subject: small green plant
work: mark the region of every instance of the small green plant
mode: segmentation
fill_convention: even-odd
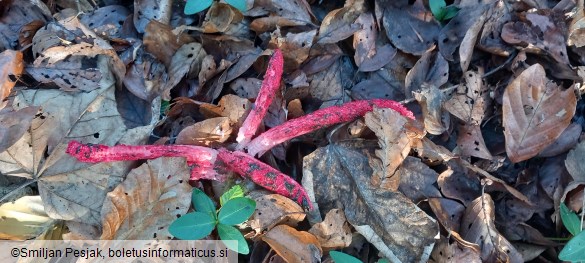
[[[213,0],[187,0],[186,3],[184,10],[184,13],[188,15],[194,14],[208,8],[212,4]],[[246,0],[225,0],[226,3],[239,10],[242,12],[245,12],[247,8],[246,5]]]
[[[243,189],[238,184],[226,192],[220,197],[221,208],[217,211],[213,201],[201,190],[194,188],[192,195],[192,202],[196,212],[188,213],[177,219],[170,225],[169,232],[174,236],[180,239],[187,240],[195,240],[203,238],[207,236],[217,227],[217,232],[221,240],[236,240],[236,243],[228,242],[223,242],[227,247],[232,250],[242,254],[249,254],[249,249],[247,243],[240,231],[234,225],[240,224],[247,220],[253,213],[256,207],[256,202],[249,198],[244,197]]]
[[[443,22],[456,16],[459,10],[459,8],[453,5],[451,5],[447,6],[445,0],[429,0],[429,6],[431,11],[433,15],[438,21]]]
[[[583,227],[580,220],[576,214],[572,211],[563,203],[561,203],[560,210],[561,218],[564,225],[567,229],[573,236],[561,251],[559,255],[559,259],[565,261],[570,261],[574,262],[581,261],[585,261],[585,231],[583,231]]]

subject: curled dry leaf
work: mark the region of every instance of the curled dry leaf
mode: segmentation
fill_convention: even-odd
[[[564,14],[557,11],[553,11],[549,9],[544,9],[533,12],[528,12],[525,16],[525,21],[513,22],[506,23],[502,29],[501,38],[509,44],[524,46],[527,52],[540,53],[544,53],[550,55],[558,63],[566,65],[570,65],[566,47],[565,35],[567,31],[564,19]]]
[[[316,236],[325,252],[327,252],[331,250],[340,249],[347,247],[352,243],[352,233],[343,211],[339,209],[331,209],[325,216],[325,220],[312,226],[309,232]]]
[[[186,213],[191,203],[191,188],[189,184],[189,169],[184,158],[170,158],[165,157],[152,160],[129,172],[125,180],[112,191],[108,193],[101,211],[103,232],[100,239],[105,240],[115,239],[130,240],[171,240],[172,236],[168,231],[168,227],[178,216]]]
[[[365,124],[375,133],[378,138],[378,143],[381,149],[375,151],[376,158],[370,159],[370,164],[374,172],[373,182],[376,186],[393,191],[397,191],[401,181],[400,173],[395,173],[398,168],[409,154],[413,140],[424,137],[424,132],[411,121],[394,110],[381,108],[376,108],[371,112],[365,114]]]
[[[248,114],[252,106],[249,100],[237,96],[235,95],[229,94],[222,97],[217,105],[205,103],[201,105],[199,110],[206,118],[221,117],[228,117],[231,123],[237,125],[233,129],[237,130],[243,123],[245,118]]]
[[[40,196],[24,196],[12,202],[8,202],[0,205],[0,216],[3,220],[0,220],[0,238],[6,240],[24,240],[37,238],[57,223],[57,220],[50,218],[46,213]]]
[[[302,263],[306,262],[313,263],[320,262],[323,252],[318,240],[314,235],[304,231],[299,231],[287,225],[279,225],[267,232],[262,238],[262,240],[269,244],[276,252],[280,256],[285,259],[286,262],[291,263]]]
[[[458,15],[451,19],[440,31],[438,37],[438,43],[439,49],[444,58],[450,61],[455,60],[453,55],[457,48],[459,48],[463,39],[469,30],[470,27],[479,19],[482,12],[487,6],[479,4],[481,5],[463,6],[458,6],[461,8],[458,13]]]
[[[486,11],[482,12],[480,17],[476,19],[472,26],[468,29],[460,45],[459,50],[460,65],[463,72],[467,71],[473,54],[473,51],[476,45],[477,40],[480,35],[482,29],[487,17]]]
[[[465,211],[461,224],[459,232],[465,240],[478,244],[481,250],[481,259],[484,261],[494,262],[498,261],[502,262],[519,263],[524,262],[520,254],[508,240],[499,233],[494,224],[495,215],[494,213],[495,207],[491,195],[485,194],[472,201]]]
[[[301,26],[307,24],[304,22],[279,16],[270,16],[268,17],[264,17],[258,18],[253,20],[250,25],[250,29],[258,34],[264,33],[265,32],[272,31],[279,27],[282,28],[282,27]]]
[[[254,2],[254,6],[259,7],[273,14],[295,21],[299,23],[303,23],[307,25],[312,25],[312,19],[314,16],[309,5],[306,0],[281,0],[277,1],[269,0],[259,0]]]
[[[30,1],[10,1],[11,3],[4,1],[3,0],[1,8],[7,8],[10,10],[0,16],[0,33],[3,37],[0,38],[0,50],[9,49],[21,49],[17,46],[19,37],[19,29],[31,22],[37,20],[45,22],[51,18],[49,14],[44,14],[41,8],[38,7]],[[40,4],[44,6],[44,2]]]
[[[256,210],[247,222],[248,225],[254,229],[258,234],[271,229],[276,226],[284,224],[292,227],[296,227],[298,223],[305,219],[306,215],[301,206],[290,199],[278,194],[267,194],[260,192],[253,192],[249,194],[256,202]]]
[[[316,36],[317,30],[313,30],[297,33],[288,32],[285,36],[281,36],[279,28],[272,34],[272,38],[269,46],[277,48],[281,50],[284,57],[284,61],[285,71],[292,71],[298,69],[301,64],[308,58],[313,46],[313,40]]]
[[[147,52],[148,52],[164,63],[167,68],[171,68],[171,61],[176,51],[185,44],[193,42],[192,37],[182,33],[177,35],[173,32],[171,27],[152,19],[147,25],[144,32],[143,43]],[[151,6],[145,9],[152,9],[152,6]],[[152,0],[144,0],[148,2]]]
[[[443,105],[446,99],[446,98],[442,91],[433,85],[426,85],[425,83],[420,91],[413,92],[414,97],[420,105],[422,110],[424,121],[425,130],[431,134],[437,135],[441,134],[449,129],[450,121],[450,116],[448,112],[443,110]]]
[[[182,144],[204,146],[210,146],[225,142],[229,138],[233,131],[228,117],[218,117],[204,120],[187,127],[178,134],[175,143],[178,144]]]
[[[0,87],[0,102],[4,101],[4,99],[8,97],[16,83],[18,76],[22,74],[24,69],[23,54],[22,52],[13,50],[4,50],[0,55],[0,82],[2,83]]]
[[[139,49],[136,60],[129,66],[126,76],[124,78],[123,82],[127,90],[128,90],[137,97],[147,102],[151,102],[155,98],[163,94],[163,89],[170,84],[168,84],[169,79],[166,68],[161,62],[148,53],[143,52],[143,49]]]
[[[512,162],[520,162],[535,156],[550,144],[556,140],[569,124],[575,112],[576,106],[576,99],[572,88],[565,90],[548,81],[544,70],[540,64],[534,64],[523,72],[513,81],[509,84],[504,93],[502,102],[504,134],[506,141],[506,149],[508,156]]]
[[[231,25],[239,23],[243,18],[242,13],[235,8],[228,4],[224,3],[214,2],[208,10],[204,21],[202,25],[202,29],[204,33],[212,33],[225,32],[229,30]]]
[[[437,223],[401,193],[378,188],[371,184],[371,176],[373,172],[368,163],[377,143],[368,141],[355,140],[332,144],[318,149],[303,159],[303,180],[305,187],[313,189],[316,200],[323,212],[335,208],[337,204],[341,205],[349,223],[355,227],[364,230],[364,237],[374,244],[382,252],[385,257],[408,262],[427,261],[435,241],[433,237],[439,232]],[[310,187],[308,182],[317,187]]]

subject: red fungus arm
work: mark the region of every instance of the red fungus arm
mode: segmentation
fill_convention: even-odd
[[[281,77],[283,73],[283,56],[280,50],[276,49],[269,62],[259,93],[252,109],[239,130],[236,140],[239,144],[240,149],[244,147],[251,139],[255,134],[276,94],[280,86]]]
[[[396,101],[380,99],[355,101],[318,110],[312,113],[290,120],[263,133],[250,142],[247,146],[249,154],[253,156],[257,154],[261,155],[276,145],[282,143],[295,137],[309,133],[322,128],[328,127],[332,125],[353,120],[372,110],[374,106],[381,108],[390,108],[409,118],[414,119],[413,113]]]
[[[313,210],[313,207],[307,194],[303,187],[297,182],[288,176],[268,165],[242,152],[237,151],[233,152],[223,149],[219,149],[218,158],[224,162],[229,169],[241,175],[249,178],[257,184],[269,190],[292,199],[298,203],[303,207]]]
[[[142,145],[138,146],[128,145],[119,145],[113,146],[85,144],[73,140],[69,142],[66,152],[79,160],[79,161],[93,163],[101,162],[126,161],[148,159],[153,159],[161,157],[185,157],[191,169],[191,180],[209,179],[214,180],[222,179],[214,169],[217,156],[217,151],[213,149],[205,147],[186,145]]]

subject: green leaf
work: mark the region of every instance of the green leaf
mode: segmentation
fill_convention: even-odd
[[[242,12],[244,12],[247,10],[246,1],[247,0],[225,0],[225,2]]]
[[[216,210],[215,206],[213,202],[204,192],[197,188],[193,188],[192,198],[192,202],[194,207],[196,211],[205,213],[209,214],[215,219],[217,219]]]
[[[352,256],[342,252],[336,251],[330,251],[329,254],[332,258],[335,263],[363,263],[360,260]]]
[[[222,206],[219,212],[219,222],[226,225],[234,225],[239,224],[243,222],[249,218],[253,213],[256,207],[256,202],[250,198],[242,197],[238,197],[228,201],[224,206]]]
[[[562,250],[559,255],[559,259],[565,261],[585,261],[585,231],[583,231],[571,239],[565,246]]]
[[[222,241],[233,240],[237,242],[223,242],[228,248],[241,254],[249,254],[249,248],[247,243],[245,239],[239,230],[232,226],[222,224],[218,224],[218,233]]]
[[[447,20],[452,18],[456,16],[458,13],[460,9],[458,7],[454,6],[450,5],[452,6],[449,6],[444,9],[445,11],[445,13],[442,20]]]
[[[188,213],[177,219],[169,226],[169,232],[174,236],[180,239],[187,240],[195,240],[200,239],[209,235],[214,228],[217,222],[213,217],[206,213],[198,212],[191,212],[193,213]]]
[[[378,260],[377,263],[390,263],[388,259],[384,258],[382,258]]]
[[[440,21],[443,20],[438,17],[444,17],[444,9],[446,5],[446,4],[445,0],[429,0],[429,6],[432,13],[435,17],[435,18]]]
[[[197,13],[207,8],[212,4],[212,0],[187,0],[184,10],[185,15],[189,15]]]
[[[244,197],[244,192],[243,188],[239,185],[235,185],[232,187],[227,191],[220,197],[220,205],[222,206],[228,201],[234,198],[240,197]]]
[[[580,221],[577,215],[573,212],[563,203],[561,203],[560,210],[561,218],[564,225],[570,233],[574,236],[575,236],[581,232],[581,228]]]

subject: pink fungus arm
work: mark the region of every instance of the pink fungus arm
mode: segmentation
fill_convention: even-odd
[[[239,144],[239,149],[243,148],[251,139],[255,134],[276,94],[280,86],[281,77],[283,73],[283,57],[282,52],[278,49],[276,49],[269,62],[266,73],[257,98],[252,109],[239,130],[236,140]]]
[[[129,145],[119,145],[113,146],[85,144],[73,140],[69,142],[66,152],[80,161],[92,163],[119,161],[126,161],[148,159],[153,159],[161,157],[184,157],[191,169],[191,180],[209,179],[214,180],[218,180],[219,176],[214,169],[217,156],[217,151],[213,149],[205,147],[186,145],[141,145],[137,146]]]
[[[242,152],[238,151],[233,152],[225,149],[219,149],[218,158],[224,162],[229,169],[241,175],[249,178],[257,184],[278,194],[285,196],[294,200],[302,206],[310,210],[313,209],[312,203],[303,187],[296,181],[272,167]]]
[[[354,120],[368,112],[373,110],[374,106],[381,108],[390,108],[409,118],[414,119],[414,114],[398,102],[390,100],[378,99],[355,101],[318,110],[312,113],[290,120],[263,133],[254,139],[247,145],[248,152],[252,157],[257,154],[261,155],[275,146],[298,136],[302,135],[336,124]]]

